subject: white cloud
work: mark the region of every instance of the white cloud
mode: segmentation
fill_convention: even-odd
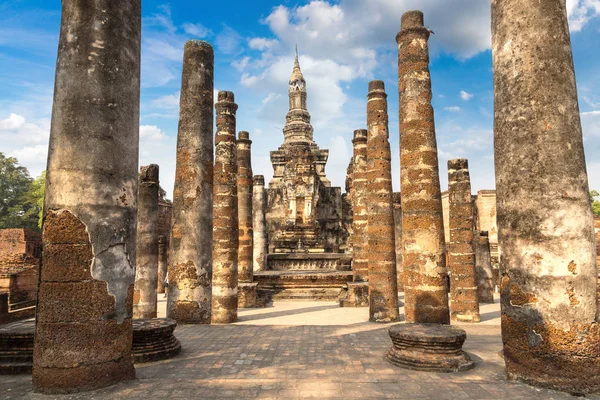
[[[161,129],[156,126],[144,125],[143,125],[139,127],[140,133],[140,140],[146,139],[153,140],[161,140],[166,138],[166,136],[161,130]]]
[[[465,91],[461,91],[460,94],[461,99],[465,101],[467,101],[471,100],[474,96],[474,95]]]
[[[588,112],[581,112],[581,119],[583,134],[585,138],[600,138],[600,111],[592,111]]]
[[[279,42],[275,39],[268,39],[260,37],[256,38],[253,38],[249,40],[249,47],[253,49],[262,50],[266,50],[271,48]]]
[[[0,130],[15,130],[21,128],[25,123],[25,119],[23,116],[16,114],[12,113],[8,118],[0,120]]]
[[[162,96],[156,99],[152,100],[151,104],[154,108],[158,108],[170,110],[179,109],[180,92],[169,95]]]
[[[184,23],[182,26],[184,32],[190,35],[200,38],[205,38],[211,35],[212,31],[203,25],[199,23],[194,24],[192,23]]]
[[[160,175],[159,177],[161,185],[167,192],[169,197],[171,197],[174,184],[175,171],[176,165],[176,137],[168,135],[156,126],[150,125],[141,125],[140,130],[139,159],[139,165],[158,164],[160,168]]]
[[[566,0],[567,11],[569,16],[569,27],[571,31],[576,32],[581,31],[586,24],[593,18],[600,16],[600,0]]]
[[[246,56],[241,59],[237,60],[232,63],[232,65],[235,69],[239,71],[243,71],[247,66],[251,58]]]
[[[461,108],[457,106],[448,106],[450,107],[445,107],[444,110],[451,112],[460,112],[461,110]]]
[[[217,36],[215,40],[215,44],[218,50],[222,53],[228,55],[233,55],[237,54],[241,51],[242,39],[241,35],[237,31],[232,28],[228,26],[224,25],[222,30]]]

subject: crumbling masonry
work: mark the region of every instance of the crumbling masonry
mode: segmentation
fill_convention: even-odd
[[[217,129],[215,140],[214,190],[213,223],[213,288],[212,311],[212,323],[231,323],[237,321],[238,299],[238,248],[239,244],[238,229],[237,158],[236,133],[236,112],[238,107],[234,100],[234,93],[227,91],[219,91],[216,105]]]
[[[478,287],[478,298],[480,303],[494,303],[494,299],[493,296],[495,289],[493,281],[493,271],[491,263],[491,258],[489,238],[487,231],[477,231],[475,241],[475,256]]]
[[[46,393],[62,393],[89,390],[136,377],[131,357],[132,337],[132,307],[136,253],[136,232],[138,177],[141,12],[139,0],[91,3],[63,0],[46,181],[43,230],[43,263],[40,274],[34,348],[33,385],[35,390]]]
[[[367,130],[355,130],[353,141],[354,156],[352,186],[352,198],[353,220],[352,226],[353,236],[353,259],[352,263],[353,279],[354,282],[368,282],[368,239],[367,232],[368,220],[367,197],[367,138],[368,134]]]
[[[159,262],[158,257],[159,243],[158,216],[159,208],[158,204],[159,198],[159,165],[153,164],[141,167],[138,194],[138,211],[136,255],[136,266],[133,305],[133,317],[137,319],[156,318],[157,311],[158,268]]]
[[[253,271],[265,271],[267,268],[267,261],[268,247],[266,221],[266,210],[267,202],[264,175],[255,175],[253,178],[253,198],[252,203],[253,225]]]
[[[368,218],[367,234],[368,240],[368,267],[370,320],[376,322],[391,322],[399,319],[398,299],[396,271],[393,206],[392,201],[393,195],[391,177],[391,154],[389,142],[387,103],[384,83],[378,80],[369,82],[369,88],[367,108],[367,125],[368,129],[367,150],[367,196]]]
[[[565,0],[524,1],[518,0],[492,0],[492,49],[495,96],[495,150],[498,226],[498,233],[503,275],[501,285],[502,331],[508,378],[523,380],[532,384],[577,393],[600,392],[600,330],[597,285],[598,274],[595,251],[594,232],[572,55]]]
[[[403,262],[405,281],[405,317],[407,322],[432,323],[449,323],[448,297],[446,280],[447,274],[444,253],[444,237],[442,207],[433,109],[431,105],[431,84],[429,68],[428,38],[431,32],[423,25],[423,14],[419,11],[409,11],[402,16],[401,29],[396,38],[398,45],[398,80],[400,100],[399,122],[400,120],[401,199],[403,218],[402,224]]]
[[[168,274],[169,285],[168,293],[167,316],[181,323],[194,323],[209,324],[211,320],[212,244],[213,204],[213,116],[214,56],[212,47],[206,42],[192,40],[185,43],[180,101],[180,117],[177,144],[177,160],[175,182],[173,196],[173,211]]]

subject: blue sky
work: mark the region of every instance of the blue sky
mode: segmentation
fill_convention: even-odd
[[[425,12],[425,22],[436,34],[431,36],[431,65],[442,189],[447,187],[447,163],[448,158],[467,157],[470,162],[473,191],[494,188],[493,143],[493,94],[490,45],[490,6],[486,0],[407,0],[269,1],[265,0],[217,2],[143,0],[142,74],[140,164],[157,163],[161,166],[161,183],[171,194],[174,178],[179,93],[183,45],[187,39],[205,39],[215,47],[215,89],[234,91],[239,105],[237,127],[250,132],[253,143],[253,168],[255,174],[264,174],[268,182],[273,174],[268,154],[282,143],[287,103],[287,82],[292,70],[295,43],[299,46],[301,66],[307,81],[309,111],[312,115],[316,142],[331,152],[326,172],[334,185],[343,187],[346,169],[352,152],[352,130],[365,127],[367,83],[373,79],[384,79],[388,92],[394,185],[399,191],[397,61],[396,35],[403,12],[417,8]],[[16,157],[35,176],[45,169],[61,4],[58,0],[9,0],[0,3],[0,151]],[[591,187],[600,190],[600,56],[600,0],[567,0],[586,149],[586,156]]]

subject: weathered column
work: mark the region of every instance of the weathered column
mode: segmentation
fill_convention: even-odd
[[[252,258],[253,250],[253,235],[252,204],[253,188],[251,158],[251,146],[252,142],[249,138],[249,133],[244,131],[240,131],[237,143],[237,184],[238,206],[239,239],[238,256],[238,281],[248,283],[253,281],[253,262]]]
[[[495,96],[495,154],[499,245],[501,249],[502,277],[501,294],[504,355],[509,378],[523,380],[533,384],[576,393],[600,392],[600,329],[597,293],[597,266],[595,254],[594,232],[572,55],[565,0],[522,1],[518,0],[492,0],[492,48]]]
[[[400,107],[400,139],[401,181],[403,224],[402,230],[403,252],[403,262],[405,278],[405,317],[407,322],[430,323],[449,323],[449,314],[446,278],[447,274],[444,251],[444,237],[442,207],[439,178],[438,160],[433,109],[431,105],[431,84],[429,66],[428,40],[430,32],[423,24],[423,14],[419,11],[409,11],[402,16],[401,30],[396,38],[398,45],[398,59]]]
[[[400,191],[393,193],[394,219],[395,235],[396,270],[397,276],[397,281],[398,291],[401,292],[404,290],[404,276],[402,262],[402,218],[401,195]]]
[[[238,299],[238,206],[237,183],[236,112],[238,107],[234,100],[234,93],[227,91],[219,91],[216,105],[217,117],[217,130],[215,139],[216,151],[214,170],[213,253],[213,276],[212,323],[231,323],[237,321]]]
[[[480,303],[494,303],[494,296],[493,271],[491,261],[490,246],[488,232],[486,231],[479,231],[476,236],[475,243],[475,255],[477,275],[478,297]]]
[[[368,137],[367,142],[367,192],[368,224],[367,228],[368,242],[368,268],[370,320],[376,322],[391,322],[399,319],[398,299],[396,270],[393,209],[392,198],[393,193],[391,178],[391,155],[389,141],[387,102],[383,81],[376,80],[369,83],[367,114]]]
[[[119,2],[99,1],[91,4],[70,0],[63,0],[46,181],[43,232],[43,263],[40,273],[34,347],[33,378],[34,390],[46,393],[62,393],[88,390],[135,378],[131,357],[133,288],[135,279],[139,120],[141,12],[139,0],[124,0]]]
[[[368,132],[364,129],[354,131],[353,146],[353,153],[354,159],[352,184],[353,234],[353,259],[352,263],[353,277],[353,282],[368,282],[368,239],[367,232],[368,220],[367,197],[367,140]]]
[[[477,292],[477,279],[475,261],[473,208],[471,198],[471,191],[470,178],[467,159],[453,159],[448,161],[448,187],[449,209],[449,240],[448,252],[450,284],[450,313],[452,321],[467,322],[479,322],[480,320]]]
[[[165,283],[164,281],[167,274],[168,263],[167,248],[167,237],[163,235],[159,235],[158,240],[158,273],[157,292],[161,294],[165,292]]]
[[[157,314],[158,257],[158,220],[159,166],[155,164],[150,165],[141,167],[138,194],[138,208],[135,281],[133,303],[133,315],[134,319],[156,318]]]
[[[252,205],[253,219],[253,271],[263,271],[267,270],[267,260],[268,248],[266,222],[266,210],[267,202],[264,176],[260,175],[255,175],[253,178],[253,201]]]
[[[213,185],[213,114],[214,56],[212,46],[206,42],[191,40],[185,43],[180,101],[180,117],[177,144],[177,161],[173,200],[173,209],[171,238],[169,242],[169,256],[167,316],[181,323],[209,324],[211,320],[212,241]]]

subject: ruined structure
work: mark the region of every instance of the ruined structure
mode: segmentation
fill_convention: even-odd
[[[158,217],[159,249],[159,259],[158,282],[158,293],[165,293],[165,288],[164,281],[167,274],[168,258],[169,241],[171,233],[172,216],[173,212],[173,206],[171,201],[165,198],[166,194],[165,190],[160,190],[159,195],[158,208],[159,206]]]
[[[238,249],[239,243],[237,175],[236,112],[238,107],[234,100],[234,93],[227,91],[219,91],[216,105],[217,127],[215,142],[214,188],[213,195],[214,200],[213,211],[213,287],[212,310],[212,323],[231,323],[237,321],[238,299]]]
[[[307,99],[306,82],[301,71],[297,54],[289,85],[289,103],[290,107],[283,130],[284,142],[277,151],[271,151],[271,160],[274,170],[273,178],[269,184],[268,195],[267,218],[269,253],[321,252],[337,252],[346,241],[347,235],[343,228],[341,189],[332,186],[324,173],[329,151],[319,148],[313,138],[313,128],[310,122],[310,115],[307,109]]]
[[[429,68],[428,38],[431,32],[423,25],[423,14],[419,11],[409,11],[402,16],[401,29],[396,38],[398,45],[398,80],[400,100],[400,140],[402,144],[400,151],[401,169],[403,262],[405,278],[405,317],[407,322],[436,323],[449,323],[449,314],[446,278],[447,274],[444,252],[444,237],[437,150],[434,121],[434,113],[431,103],[431,84]]]
[[[255,175],[253,178],[253,197],[252,202],[253,224],[253,271],[263,271],[267,269],[267,261],[268,247],[266,225],[266,218],[265,214],[267,201],[266,194],[264,176],[260,175]]]
[[[494,303],[494,293],[493,272],[491,262],[489,238],[488,237],[488,232],[482,231],[477,231],[475,241],[475,256],[477,276],[477,295],[480,303]]]
[[[158,265],[157,288],[157,293],[165,293],[165,277],[167,277],[168,263],[168,244],[167,237],[163,235],[159,235],[158,240]]]
[[[449,230],[450,238],[448,249],[448,267],[450,279],[450,315],[452,321],[469,322],[480,322],[477,292],[477,279],[475,262],[473,210],[472,204],[470,178],[467,159],[453,159],[448,161]]]
[[[170,241],[169,268],[168,276],[169,280],[167,316],[181,323],[197,323],[208,324],[211,320],[211,309],[213,196],[213,114],[214,56],[212,47],[206,42],[192,40],[185,43],[180,104],[180,117],[177,144],[177,161],[173,200],[173,222]]]
[[[600,392],[600,317],[597,292],[598,273],[595,250],[593,224],[572,55],[565,0],[549,0],[528,3],[518,0],[492,1],[492,48],[495,95],[495,149],[498,231],[503,276],[501,289],[502,329],[505,361],[509,378],[523,380],[532,384],[575,393]]]
[[[140,77],[141,11],[139,0],[93,3],[65,0],[62,4],[62,14],[46,180],[43,231],[43,264],[40,271],[34,347],[33,384],[35,390],[46,393],[76,392],[95,388],[134,378],[135,374],[131,357],[132,333],[132,308],[136,251]]]
[[[35,307],[42,246],[40,234],[29,229],[1,229],[0,234],[0,294],[5,294],[0,300],[0,323],[22,318],[31,317],[35,314]]]
[[[401,292],[404,290],[404,276],[402,262],[402,216],[401,195],[398,191],[393,194],[394,219],[395,235],[396,270],[398,291]]]
[[[496,216],[496,190],[479,190],[474,203],[475,211],[476,230],[488,232],[492,262],[493,265],[499,262],[498,234]]]
[[[157,314],[157,304],[159,235],[158,225],[159,177],[159,165],[152,164],[140,168],[140,178],[138,192],[138,215],[136,249],[136,266],[133,305],[133,317],[137,319],[156,318]]]
[[[368,137],[367,142],[367,204],[368,212],[367,241],[370,320],[376,322],[391,322],[399,319],[398,298],[396,270],[393,204],[393,194],[391,178],[391,154],[389,142],[387,99],[383,81],[376,81],[369,82],[367,110]]]

